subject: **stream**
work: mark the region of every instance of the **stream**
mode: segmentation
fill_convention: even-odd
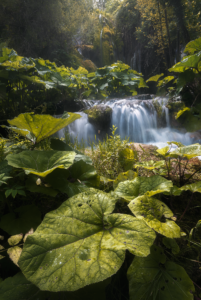
[[[166,146],[166,141],[175,141],[183,143],[185,146],[194,143],[189,132],[185,134],[183,130],[179,131],[171,127],[169,110],[166,106],[168,99],[158,97],[154,99],[144,100],[139,100],[133,97],[125,99],[116,99],[103,102],[99,101],[85,101],[89,107],[99,104],[111,107],[112,109],[112,116],[110,125],[110,129],[114,125],[118,128],[116,132],[123,139],[129,136],[129,141],[132,142],[155,145],[160,148]],[[92,141],[99,138],[100,131],[88,122],[88,115],[83,112],[78,113],[83,117],[70,124],[67,128],[72,139],[77,138],[78,142],[84,141],[88,144]],[[162,111],[159,116],[153,102],[157,100],[161,107]],[[59,137],[64,137],[66,129],[62,129],[59,133]],[[108,132],[109,134],[109,127]]]

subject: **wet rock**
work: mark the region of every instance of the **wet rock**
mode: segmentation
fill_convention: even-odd
[[[141,94],[143,95],[139,95],[135,96],[135,99],[144,100],[149,100],[154,98],[156,96],[152,94]]]
[[[101,130],[102,129],[108,128],[110,126],[112,115],[112,110],[109,106],[97,105],[85,111],[84,112],[88,114],[88,121],[92,124],[97,127]]]

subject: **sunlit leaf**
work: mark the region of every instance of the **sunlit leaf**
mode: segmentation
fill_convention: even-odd
[[[135,257],[133,262],[130,267],[128,271],[129,289],[130,299],[147,300],[145,299],[156,300],[193,300],[194,296],[193,293],[195,290],[193,283],[189,277],[184,269],[180,266],[171,261],[167,261],[162,249],[154,245],[151,249],[151,254],[145,258]]]
[[[163,72],[162,74],[156,75],[149,78],[146,82],[148,82],[152,81],[156,82],[163,76],[164,76]]]
[[[175,118],[178,119],[184,112],[189,111],[190,111],[190,108],[186,107],[182,110],[181,110],[177,113]]]
[[[170,189],[173,185],[172,182],[160,176],[153,176],[151,177],[138,177],[131,181],[126,181],[119,183],[118,187],[115,189],[115,193],[120,197],[124,198],[127,202],[132,200],[140,195],[142,195],[146,194],[151,196],[166,191],[170,191]]]
[[[105,193],[97,190],[93,190],[79,194],[69,199],[65,202],[56,210],[47,214],[44,220],[35,232],[27,238],[23,250],[19,263],[20,267],[28,280],[38,286],[41,290],[58,291],[62,291],[67,290],[71,291],[76,290],[86,285],[101,281],[111,276],[118,271],[124,260],[126,248],[132,253],[141,256],[147,256],[155,238],[154,232],[142,221],[129,215],[115,214],[111,214],[115,207],[116,199]]]
[[[19,133],[26,137],[28,133],[23,131],[27,129],[30,133],[34,135],[34,139],[30,139],[35,143],[37,143],[46,138],[52,135],[64,127],[65,127],[77,119],[81,118],[80,114],[68,113],[69,117],[65,119],[63,119],[55,118],[49,115],[35,115],[32,113],[23,113],[25,114],[21,114],[17,117],[12,120],[8,120],[8,123],[13,126],[16,126],[18,130],[23,130]]]
[[[10,246],[14,246],[18,244],[22,239],[23,238],[23,234],[20,234],[12,236],[8,239],[8,242]]]
[[[18,266],[18,262],[21,254],[22,252],[22,248],[21,248],[17,246],[11,248],[10,247],[7,251],[8,254],[10,259],[12,260],[14,264]]]
[[[179,147],[173,151],[169,153],[171,154],[168,155],[175,157],[175,155],[178,156],[182,157],[186,157],[188,159],[195,158],[193,157],[200,156],[201,154],[201,145],[197,144],[193,144],[188,146],[183,147]]]
[[[51,173],[53,171],[58,168],[64,169],[68,169],[73,163],[76,154],[75,152],[65,151],[53,151],[55,150],[43,151],[36,150],[34,151],[24,151],[18,154],[11,154],[6,157],[8,164],[14,167],[24,169],[26,174],[34,174],[39,176],[44,177]]]
[[[168,146],[165,147],[160,149],[155,150],[158,152],[158,153],[164,156],[167,156],[169,153],[170,147]]]
[[[165,163],[165,161],[164,160],[160,161],[156,161],[150,160],[151,161],[147,161],[140,163],[140,162],[135,164],[135,167],[140,167],[150,170],[152,170],[163,167]]]
[[[196,52],[201,51],[201,38],[200,38],[193,40],[188,43],[185,48],[184,52],[190,54],[194,54]]]
[[[197,192],[201,193],[201,181],[200,181],[190,184],[184,186],[179,189],[182,191],[186,191],[188,190],[192,192],[193,193]]]
[[[167,237],[172,238],[180,238],[181,236],[180,232],[180,228],[174,221],[170,220],[169,219],[174,216],[173,215],[172,211],[162,202],[154,198],[153,198],[146,196],[141,196],[137,198],[136,198],[128,205],[131,210],[136,217],[144,220],[147,224],[149,226],[157,232]],[[166,218],[165,222],[162,222],[162,217]]]

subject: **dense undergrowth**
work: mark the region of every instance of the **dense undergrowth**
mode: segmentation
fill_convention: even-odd
[[[12,120],[8,120],[10,126],[8,130],[12,133],[9,139],[2,138],[0,153],[0,194],[1,200],[0,241],[0,275],[1,279],[0,292],[2,300],[35,299],[105,299],[109,300],[124,299],[200,299],[200,222],[201,163],[196,157],[201,154],[201,146],[197,144],[188,147],[171,141],[169,146],[159,150],[152,148],[144,148],[139,145],[120,140],[113,127],[112,135],[104,141],[85,150],[85,154],[79,151],[79,144],[74,148],[63,141],[52,137],[54,133],[77,119],[80,115],[65,113],[59,120],[47,115],[37,115],[25,112]],[[171,149],[175,143],[179,148]]]

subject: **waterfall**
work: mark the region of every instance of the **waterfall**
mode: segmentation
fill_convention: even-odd
[[[109,106],[113,109],[110,128],[114,125],[118,128],[117,133],[124,139],[129,137],[129,141],[133,142],[157,145],[159,148],[165,146],[167,141],[174,141],[181,142],[186,145],[188,145],[192,143],[189,133],[181,133],[180,131],[173,129],[170,125],[169,110],[166,106],[167,102],[167,98],[156,98],[155,101],[158,101],[162,108],[161,116],[158,113],[152,99],[148,100],[139,100],[132,97],[128,99],[123,99],[119,100],[115,99],[106,102],[103,104]],[[82,118],[77,120],[68,126],[68,130],[72,138],[76,138],[80,143],[82,140],[88,141],[92,141],[99,136],[98,133],[99,129],[89,123],[87,114],[78,112],[81,114]],[[89,107],[99,104],[101,101],[87,101]],[[159,127],[158,121],[161,118],[163,123],[162,127]],[[59,137],[64,136],[64,130],[59,132]],[[108,132],[109,134],[109,127]]]

